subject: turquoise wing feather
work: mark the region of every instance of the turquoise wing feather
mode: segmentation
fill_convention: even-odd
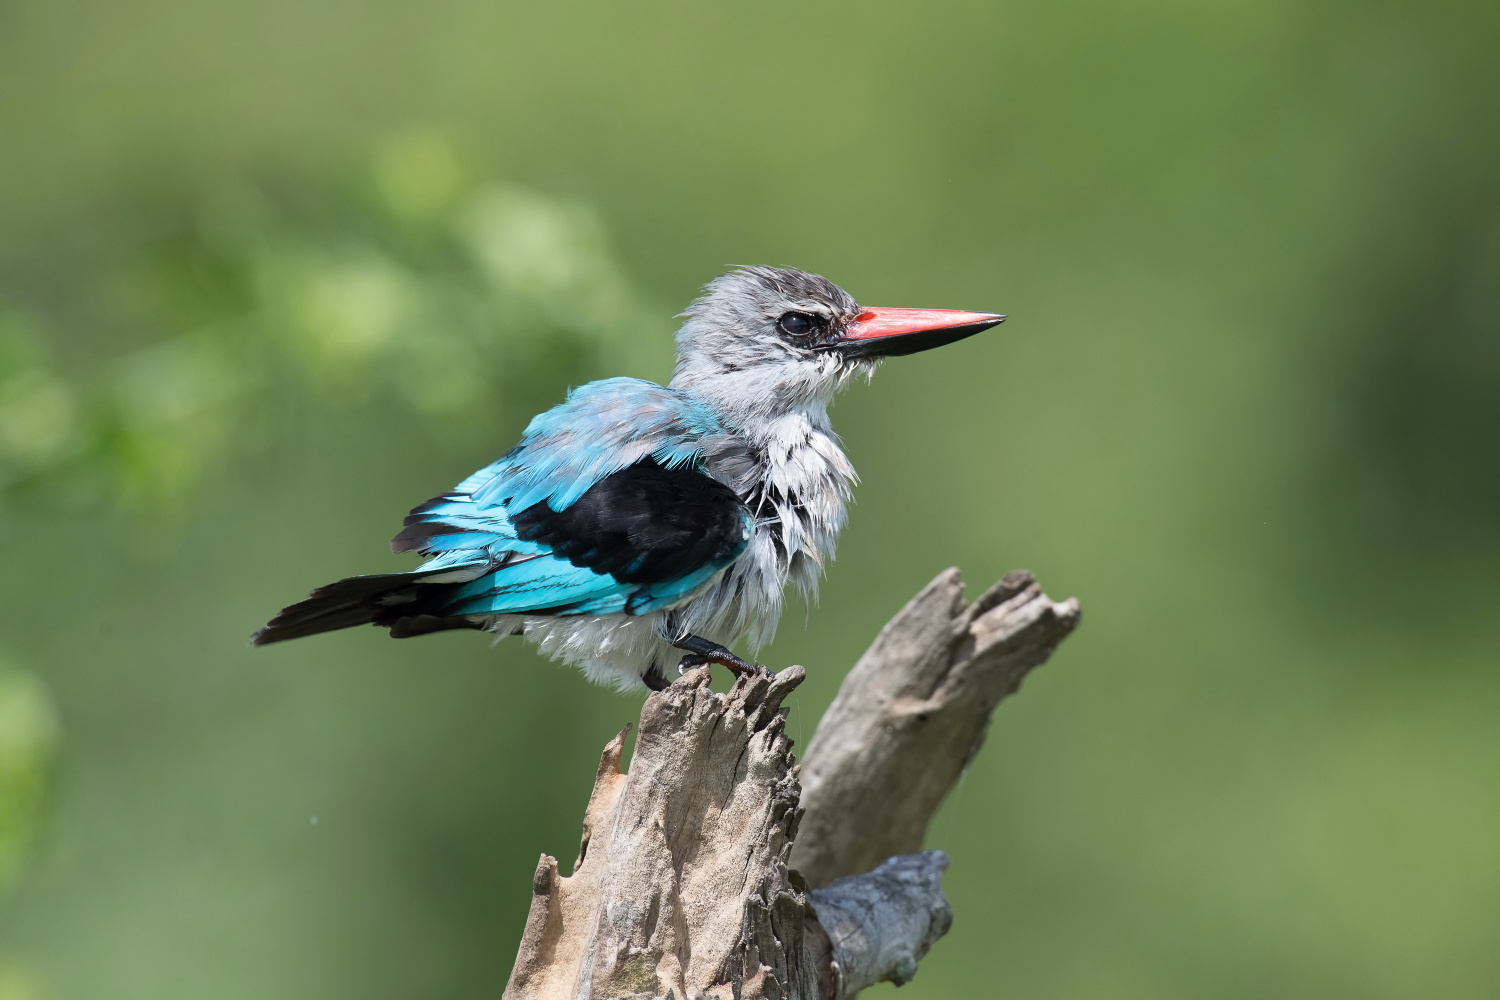
[[[464,578],[447,591],[443,613],[451,615],[516,614],[641,614],[668,607],[690,595],[741,554],[749,537],[752,519],[736,496],[707,474],[703,439],[726,433],[713,413],[692,398],[643,380],[616,378],[588,384],[571,392],[564,403],[534,418],[516,448],[449,491],[414,509],[392,544],[395,551],[416,551],[432,558],[420,572],[450,569]],[[623,519],[624,528],[611,535],[605,527]]]

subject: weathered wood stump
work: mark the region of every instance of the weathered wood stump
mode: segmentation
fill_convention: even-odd
[[[1078,602],[1051,602],[1026,573],[1013,573],[966,606],[957,569],[937,577],[887,624],[844,682],[797,768],[785,730],[784,698],[806,677],[801,666],[739,680],[723,695],[709,689],[709,668],[697,668],[645,700],[629,774],[620,768],[625,730],[605,747],[585,816],[582,843],[571,876],[562,877],[555,859],[543,854],[535,875],[530,913],[505,996],[509,1000],[607,1000],[669,997],[673,1000],[826,1000],[848,997],[881,980],[904,983],[953,919],[939,882],[949,860],[940,852],[917,853],[932,815],[981,745],[993,710],[1078,625]]]

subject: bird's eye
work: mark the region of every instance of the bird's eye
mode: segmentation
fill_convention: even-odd
[[[778,326],[781,331],[788,335],[796,337],[804,336],[813,331],[816,324],[815,318],[805,313],[789,312],[779,317]]]

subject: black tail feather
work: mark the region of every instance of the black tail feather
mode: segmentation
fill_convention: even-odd
[[[405,638],[428,634],[440,631],[458,629],[483,629],[487,626],[483,621],[461,616],[437,616],[429,614],[411,615],[407,614],[390,625],[390,634],[392,638]]]
[[[421,583],[422,573],[401,573],[358,576],[343,579],[314,590],[307,599],[285,608],[251,636],[250,645],[255,646],[366,624],[389,627],[394,637],[402,637],[451,628],[483,627],[466,619],[447,616],[442,611],[453,585]]]

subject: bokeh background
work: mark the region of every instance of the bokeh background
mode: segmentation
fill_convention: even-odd
[[[394,643],[372,628],[251,652],[244,637],[278,607],[334,577],[409,566],[384,546],[406,510],[507,449],[530,415],[594,376],[668,374],[672,314],[729,263],[785,263],[825,273],[866,303],[1006,311],[1013,319],[994,333],[890,365],[837,403],[834,419],[865,482],[818,608],[788,614],[766,661],[810,666],[789,727],[803,741],[875,629],[938,570],[960,564],[973,593],[1017,566],[1085,605],[1085,626],[1000,714],[987,746],[933,827],[958,919],[903,998],[1489,998],[1500,994],[1500,59],[1500,6],[1464,0],[703,3],[5,0],[0,6],[0,809],[0,998],[7,1000],[498,997],[512,962],[539,852],[572,858],[598,750],[639,708],[512,643],[459,633]]]

